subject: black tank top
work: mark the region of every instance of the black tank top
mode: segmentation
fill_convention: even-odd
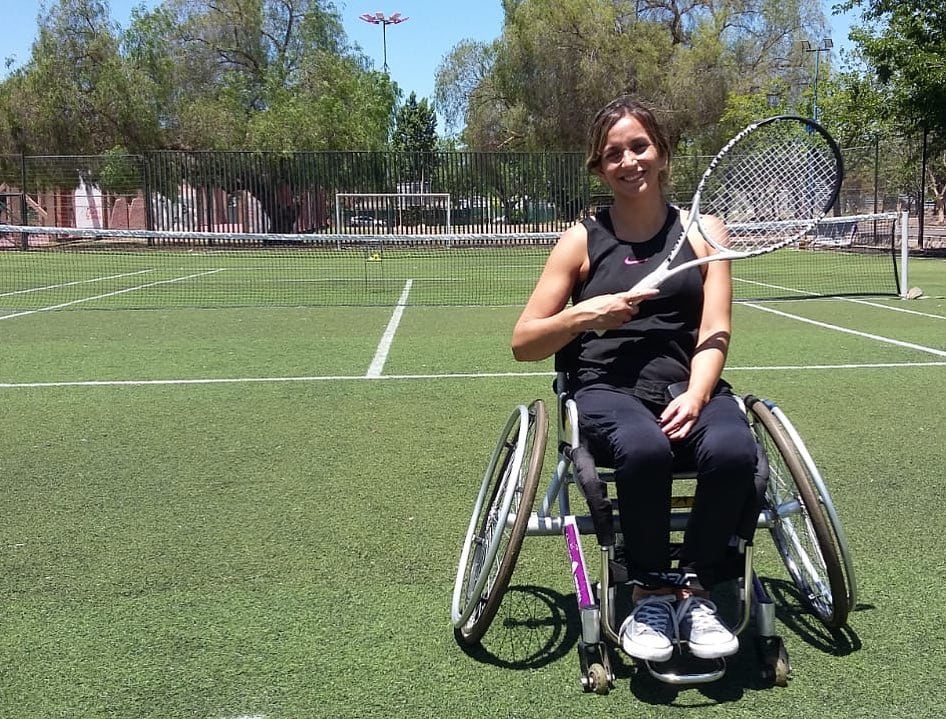
[[[568,363],[575,368],[571,378],[580,386],[600,382],[625,387],[641,399],[662,404],[667,403],[667,385],[688,380],[690,360],[694,352],[703,308],[703,275],[698,266],[672,276],[662,284],[658,297],[641,302],[639,314],[626,324],[601,336],[592,331],[581,334],[568,348]],[[656,236],[644,242],[634,243],[622,241],[615,236],[609,210],[605,208],[582,222],[587,231],[587,245],[590,264],[587,278],[575,286],[572,298],[573,303],[603,294],[625,291],[648,274],[668,256],[682,229],[679,210],[669,205],[667,220]],[[671,264],[675,266],[697,257],[688,241]]]

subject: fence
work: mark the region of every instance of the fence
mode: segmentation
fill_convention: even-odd
[[[296,153],[163,151],[139,155],[66,156],[0,156],[0,223],[95,228],[233,232],[391,234],[559,232],[595,206],[608,202],[598,181],[585,171],[582,153],[376,152],[310,152]],[[882,138],[871,146],[845,149],[846,179],[835,214],[850,215],[912,208],[919,189],[919,168],[909,159],[917,154],[911,138]],[[676,156],[671,200],[685,205],[710,157],[696,155]]]
[[[482,233],[497,232],[556,232],[574,222],[589,204],[589,182],[581,153],[461,153],[312,152],[295,154],[228,152],[157,152],[139,156],[117,155],[92,157],[0,156],[0,220],[7,223],[127,229],[293,233],[327,232],[425,234],[441,231]]]

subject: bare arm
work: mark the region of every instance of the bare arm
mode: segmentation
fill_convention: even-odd
[[[597,329],[606,330],[618,328],[638,313],[637,303],[656,293],[652,291],[633,295],[629,292],[603,295],[589,299],[572,306],[567,306],[576,283],[588,272],[587,233],[583,225],[575,225],[564,233],[549,255],[542,273],[513,331],[512,340],[513,356],[520,361],[531,361],[545,359],[553,354],[582,332]]]

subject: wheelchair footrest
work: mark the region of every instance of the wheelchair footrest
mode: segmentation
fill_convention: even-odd
[[[710,683],[718,680],[725,675],[727,666],[725,658],[713,659],[701,659],[682,652],[677,648],[671,658],[665,662],[640,661],[647,669],[651,676],[660,681],[672,685],[683,686]]]

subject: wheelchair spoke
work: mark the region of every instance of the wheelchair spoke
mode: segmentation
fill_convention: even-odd
[[[753,428],[765,457],[768,468],[765,502],[774,519],[770,527],[770,532],[785,566],[803,601],[823,623],[830,627],[841,626],[846,620],[848,609],[847,594],[838,549],[821,497],[799,447],[800,440],[794,437],[766,404],[754,398],[749,402]]]
[[[492,622],[508,583],[525,534],[544,455],[547,430],[547,416],[544,403],[537,399],[527,408],[521,405],[510,416],[490,461],[474,509],[458,568],[451,611],[458,640],[467,644],[477,643]]]

